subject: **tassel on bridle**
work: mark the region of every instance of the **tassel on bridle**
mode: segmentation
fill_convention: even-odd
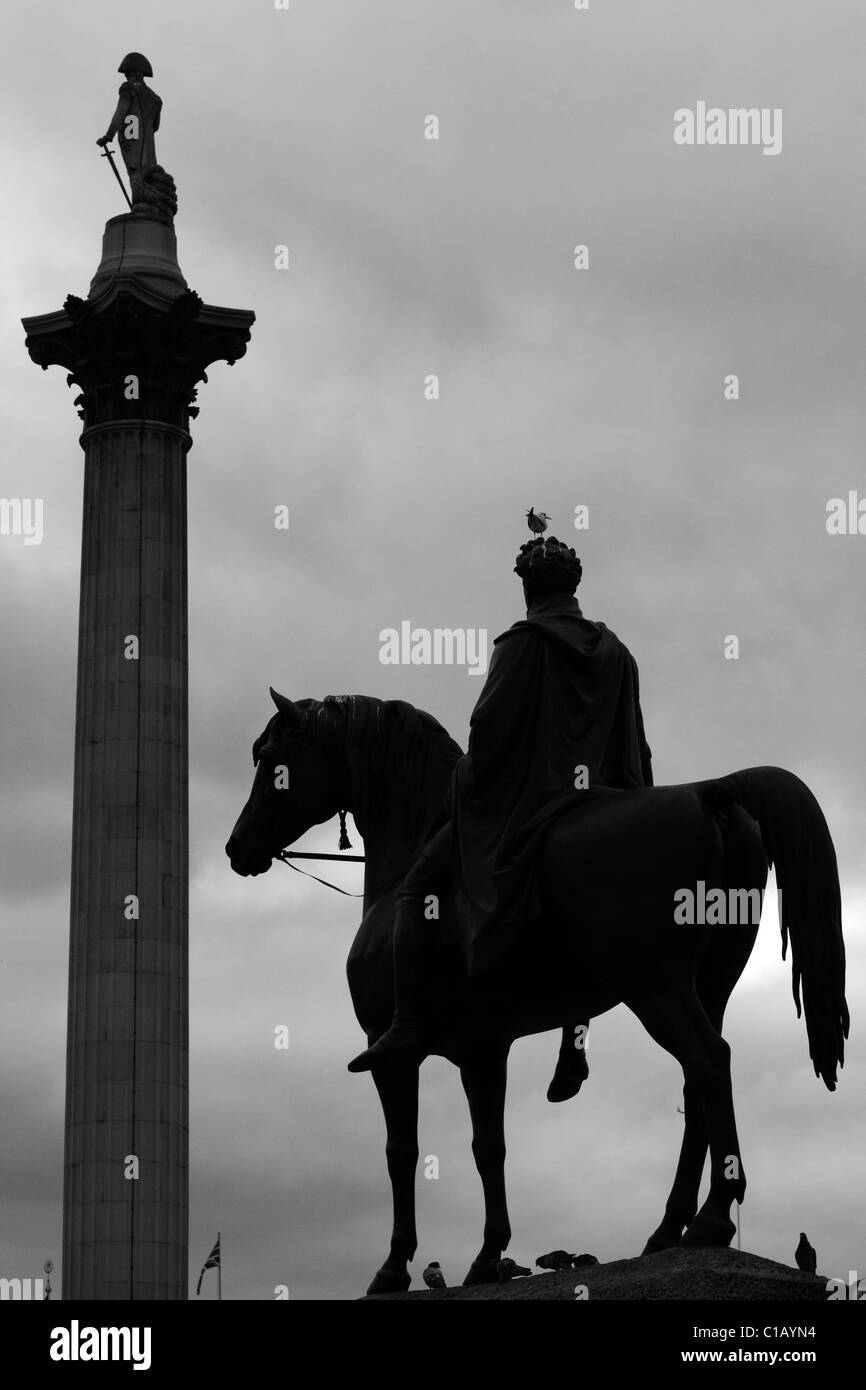
[[[341,851],[353,848],[347,834],[346,821],[347,812],[344,810],[339,810],[340,830],[340,834],[338,848]]]

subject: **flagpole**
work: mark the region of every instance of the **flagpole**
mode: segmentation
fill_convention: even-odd
[[[221,1300],[222,1295],[221,1288],[222,1258],[221,1233],[218,1231],[219,1261],[217,1266],[218,1272],[218,1300]]]

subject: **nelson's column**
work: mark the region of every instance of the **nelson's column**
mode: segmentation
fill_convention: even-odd
[[[29,354],[39,366],[61,365],[78,388],[84,480],[75,748],[63,1210],[63,1299],[186,1299],[188,1288],[188,719],[186,461],[197,386],[214,360],[233,362],[244,354],[255,314],[206,304],[187,285],[178,264],[173,220],[177,205],[174,180],[157,162],[155,144],[162,103],[145,81],[153,72],[145,56],[134,52],[124,59],[118,105],[102,144],[127,196],[109,147],[116,134],[131,187],[130,211],[106,223],[101,260],[85,300],[69,295],[62,310],[24,319]]]

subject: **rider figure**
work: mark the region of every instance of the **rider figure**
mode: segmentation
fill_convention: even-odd
[[[349,1071],[363,1071],[384,1060],[413,1054],[418,1048],[419,953],[433,930],[424,906],[453,882],[459,890],[459,925],[470,976],[484,973],[505,956],[518,934],[541,915],[533,864],[539,841],[554,815],[575,805],[576,789],[607,787],[629,788],[652,785],[651,756],[644,734],[636,662],[608,627],[585,619],[574,595],[583,569],[574,551],[552,537],[538,537],[523,545],[514,568],[522,580],[528,615],[496,640],[487,678],[471,719],[468,749],[454,769],[448,818],[430,838],[397,891],[394,939],[395,1011],[391,1025],[381,1038],[349,1064]],[[549,1100],[564,1100],[576,1094],[588,1073],[584,1053],[575,1035],[582,1020],[566,1019]]]

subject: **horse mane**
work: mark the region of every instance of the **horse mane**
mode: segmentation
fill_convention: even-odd
[[[325,697],[325,709],[341,706],[346,718],[345,752],[351,771],[353,816],[362,836],[366,828],[385,819],[401,828],[401,838],[415,846],[440,808],[450,784],[452,770],[463,751],[434,717],[405,701],[355,695]]]

